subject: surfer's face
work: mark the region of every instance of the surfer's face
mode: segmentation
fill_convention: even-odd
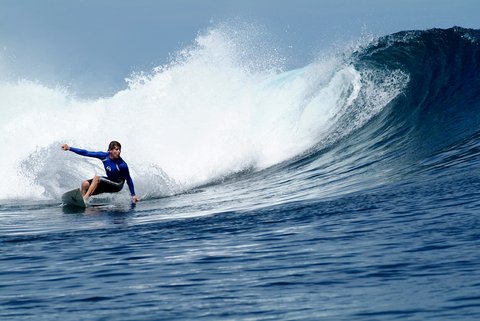
[[[120,157],[121,149],[117,147],[112,148],[114,149],[109,150],[110,158],[114,159],[118,159]]]

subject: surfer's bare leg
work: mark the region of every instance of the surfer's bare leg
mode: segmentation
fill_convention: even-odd
[[[87,199],[93,194],[97,187],[100,180],[100,178],[99,176],[95,176],[92,181],[92,182],[88,188],[85,194],[83,195],[84,199]],[[83,185],[82,183],[82,187],[83,189]]]

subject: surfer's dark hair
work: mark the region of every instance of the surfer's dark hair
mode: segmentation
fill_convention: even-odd
[[[121,144],[117,141],[111,141],[108,148],[109,151],[112,150],[117,147],[120,149],[121,149]]]

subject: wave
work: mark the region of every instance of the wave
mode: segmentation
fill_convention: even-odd
[[[59,145],[63,142],[88,149],[103,150],[109,140],[122,141],[124,157],[129,164],[138,190],[147,198],[174,194],[239,173],[255,172],[256,179],[270,186],[279,186],[295,177],[298,185],[305,185],[305,193],[313,195],[353,191],[385,182],[385,178],[404,175],[402,171],[457,142],[475,134],[478,128],[479,74],[479,31],[459,28],[401,32],[377,39],[341,54],[324,56],[300,69],[282,71],[282,58],[269,53],[255,37],[241,36],[221,26],[198,37],[193,45],[179,53],[172,63],[129,78],[128,88],[110,97],[93,100],[78,99],[61,89],[49,89],[37,83],[0,84],[1,118],[0,122],[1,140],[6,156],[0,162],[9,185],[0,187],[0,199],[19,198],[38,198],[57,199],[65,189],[76,186],[83,179],[102,172],[99,164],[72,154],[60,152]]]
[[[409,75],[410,82],[397,102],[389,108],[382,128],[393,127],[409,131],[403,137],[404,143],[415,154],[421,157],[471,135],[477,131],[479,120],[477,111],[480,93],[478,89],[480,75],[479,71],[480,57],[479,43],[480,32],[476,30],[470,30],[457,27],[446,30],[436,29],[424,31],[410,31],[394,34],[381,39],[358,54],[358,65],[377,68],[400,69]],[[401,134],[393,131],[392,134]]]
[[[320,144],[318,148],[296,159],[285,166],[301,174],[308,193],[314,198],[353,192],[421,176],[421,180],[448,176],[450,167],[454,165],[464,169],[477,164],[474,159],[479,153],[477,139],[479,135],[480,79],[479,67],[480,59],[480,31],[456,27],[449,29],[435,29],[423,31],[405,31],[377,39],[351,54],[351,62],[359,72],[372,70],[389,74],[397,72],[408,76],[408,80],[400,93],[386,104],[379,113],[358,129],[328,148]],[[355,104],[364,103],[358,99]]]

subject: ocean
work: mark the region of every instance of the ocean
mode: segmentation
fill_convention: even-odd
[[[381,37],[365,37],[344,48],[334,48],[301,67],[285,71],[283,56],[251,43],[250,38],[219,27],[198,36],[194,43],[176,54],[171,62],[150,71],[130,76],[127,88],[105,98],[79,98],[63,87],[53,88],[31,81],[0,84],[0,133],[2,180],[0,194],[0,320],[480,320],[480,31],[461,28],[404,31]],[[141,202],[131,205],[127,188],[117,195],[107,195],[111,205],[81,209],[61,205],[61,194],[78,186],[82,180],[103,172],[101,162],[60,150],[61,143],[91,150],[106,150],[109,140],[119,140]]]

